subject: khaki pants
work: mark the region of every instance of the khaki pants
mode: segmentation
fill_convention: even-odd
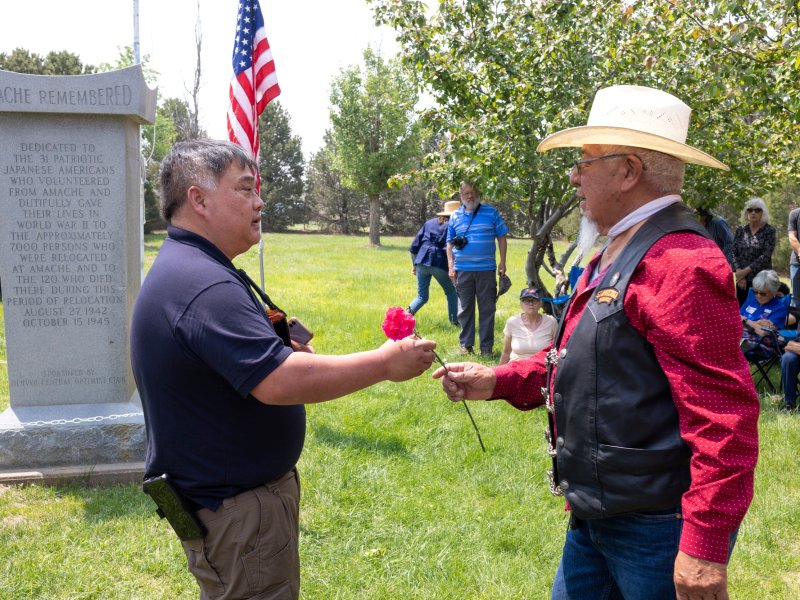
[[[298,545],[299,479],[295,468],[279,479],[225,500],[216,512],[202,508],[197,514],[208,530],[204,539],[182,542],[190,570],[200,586],[201,600],[295,600],[299,599],[300,571]]]

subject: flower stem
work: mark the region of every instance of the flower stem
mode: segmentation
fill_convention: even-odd
[[[461,402],[463,405],[475,431],[480,445],[483,452],[485,453],[486,451],[482,438],[477,425],[465,400],[462,398]],[[441,365],[445,370],[445,372],[449,372],[446,364],[438,355],[433,349],[432,351],[435,358]]]

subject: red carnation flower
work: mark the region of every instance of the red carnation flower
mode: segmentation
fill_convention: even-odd
[[[384,332],[389,339],[396,341],[403,339],[413,334],[418,337],[419,336],[415,329],[416,325],[416,321],[413,315],[409,312],[400,307],[390,307],[386,313],[382,326]],[[478,428],[465,401],[461,400],[477,435],[482,451],[486,451]],[[447,372],[447,365],[434,350],[433,353],[435,358],[443,367]]]
[[[381,327],[388,338],[396,341],[405,338],[414,333],[416,322],[412,314],[400,307],[390,307],[387,311]]]

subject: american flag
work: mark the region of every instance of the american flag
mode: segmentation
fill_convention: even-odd
[[[273,58],[265,32],[264,21],[258,0],[241,0],[239,3],[233,59],[233,75],[230,86],[230,105],[227,116],[229,140],[237,143],[250,152],[257,161],[259,148],[258,131],[258,117],[269,102],[280,94]]]

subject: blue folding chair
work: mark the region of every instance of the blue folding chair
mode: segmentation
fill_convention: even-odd
[[[767,358],[761,358],[745,351],[744,354],[750,365],[751,373],[756,389],[763,383],[773,393],[778,393],[780,390],[769,377],[770,372],[776,365],[780,365],[781,358],[786,341],[797,337],[797,330],[786,329],[786,322],[791,301],[791,296],[787,295],[780,298],[782,306],[785,310],[785,316],[777,330],[768,331],[767,335],[771,336],[775,352]],[[754,299],[754,292],[751,288],[745,301],[744,305],[751,304]]]

